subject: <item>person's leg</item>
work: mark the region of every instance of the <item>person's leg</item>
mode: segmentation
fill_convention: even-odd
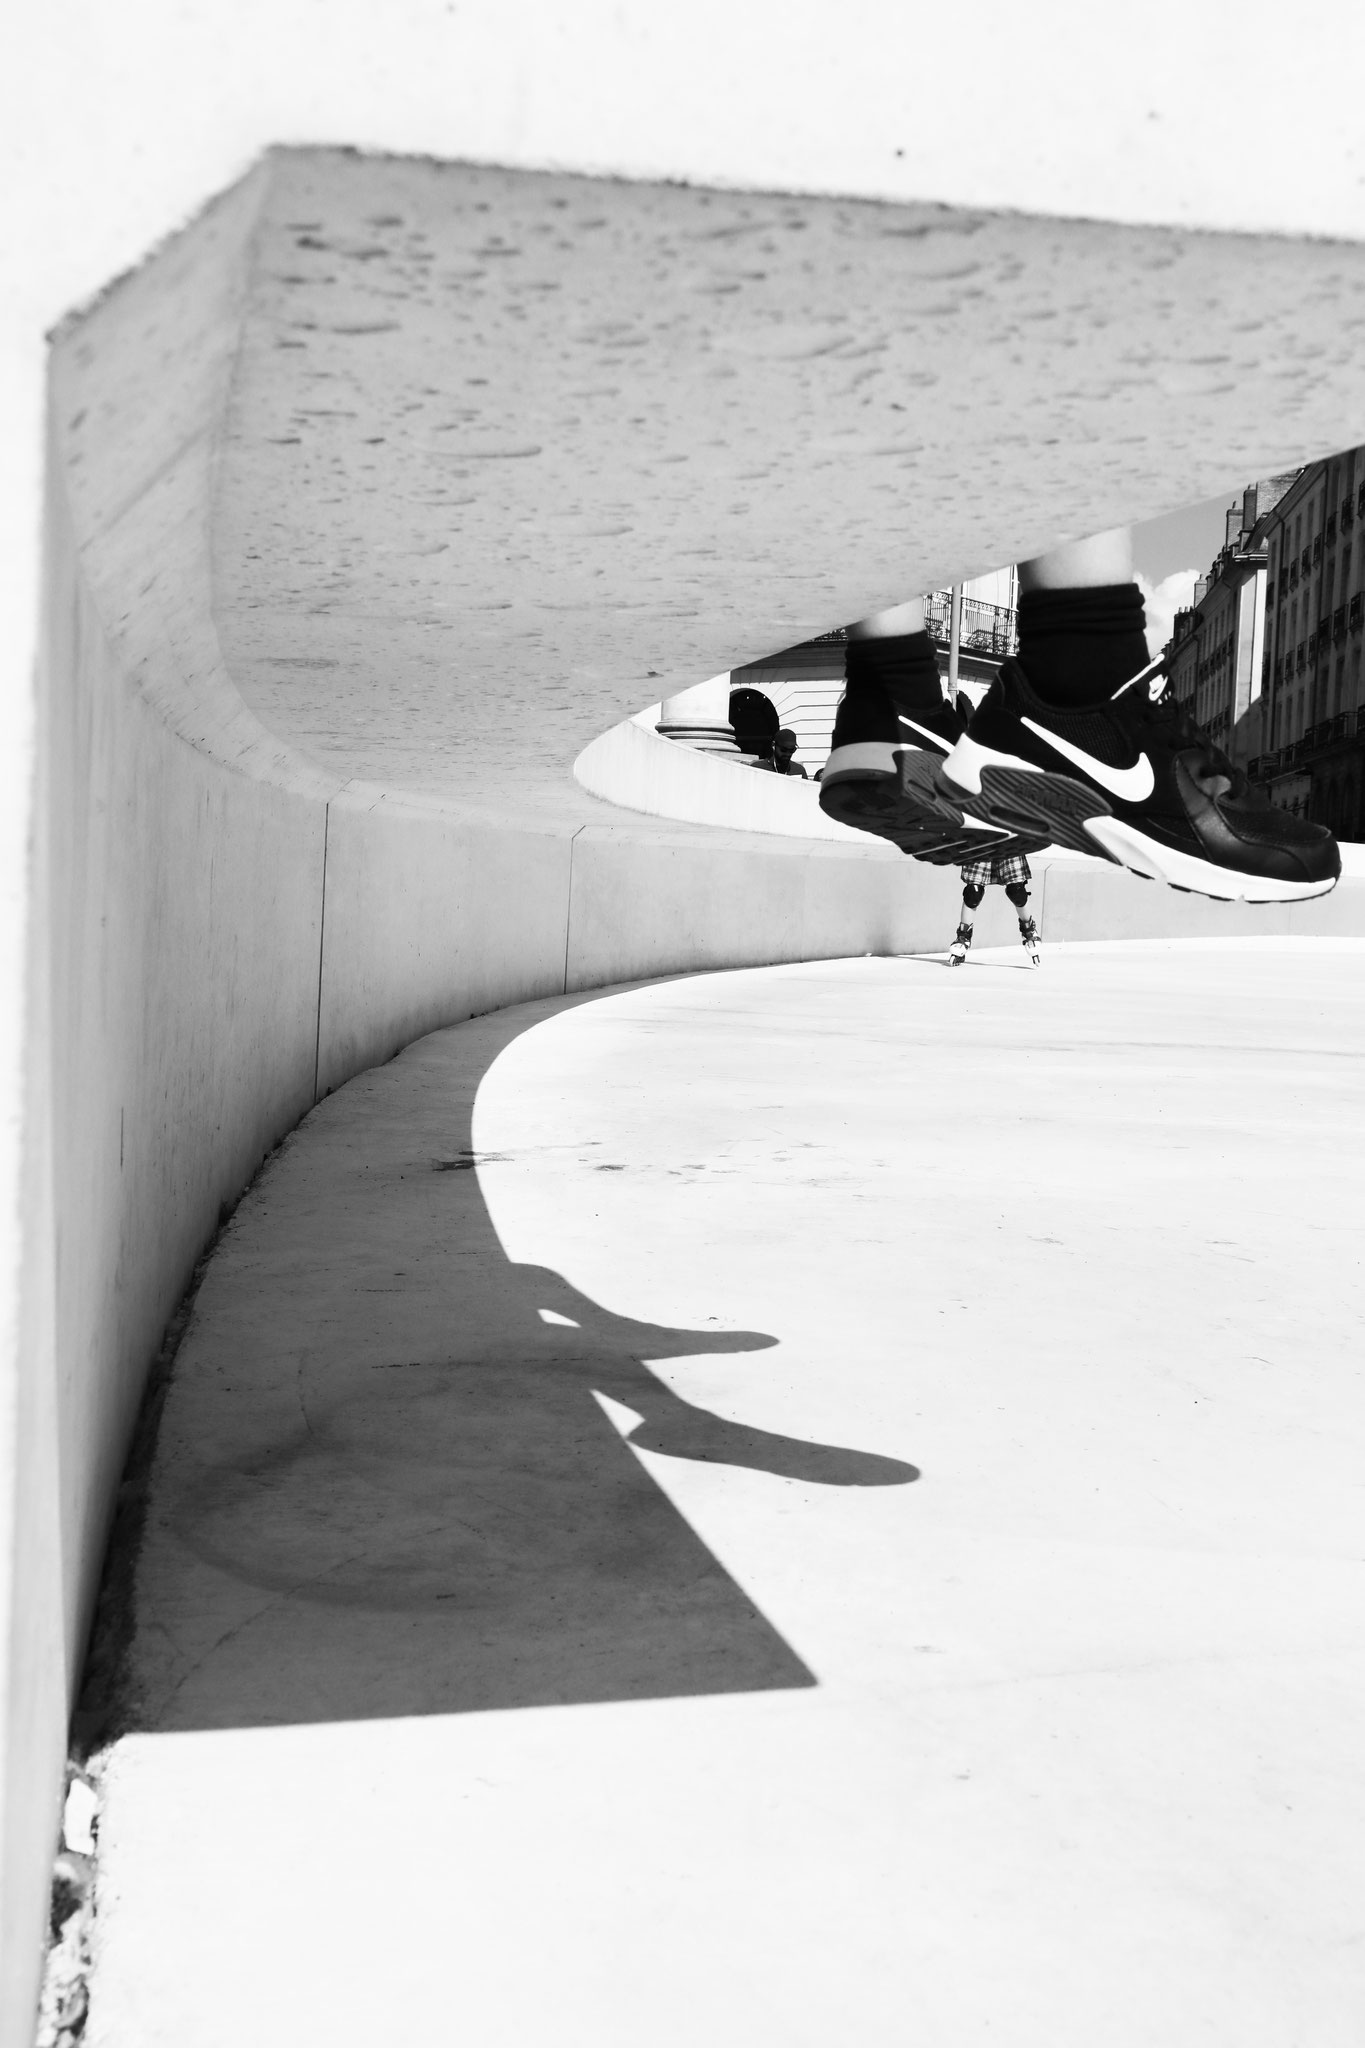
[[[879,699],[888,702],[897,714],[922,714],[928,735],[906,728],[919,743],[937,738],[944,706],[944,695],[933,642],[925,628],[924,599],[914,598],[850,624],[847,630],[845,653],[846,694],[868,698],[867,710]]]
[[[1020,597],[1018,616],[1019,658],[1035,691],[1049,704],[1089,704],[1112,694],[1148,664],[1144,604],[1133,574],[1131,529],[1120,528],[1064,545],[1019,565]]]
[[[1006,894],[1016,911],[1021,941],[1035,966],[1040,964],[1040,944],[1036,922],[1028,910],[1029,892],[1026,880],[1017,880],[1005,884]]]
[[[903,637],[925,632],[925,605],[922,597],[916,597],[853,623],[846,629],[849,641],[877,638]]]
[[[1330,834],[1269,806],[1189,717],[1162,682],[1161,663],[1148,661],[1142,596],[1132,574],[1131,533],[1115,529],[1049,551],[1020,566],[1019,656],[1005,663],[965,734],[937,772],[943,794],[983,821],[1111,860],[1142,875],[1226,900],[1286,901],[1318,896],[1334,887],[1341,861]]]
[[[1049,590],[1088,588],[1133,583],[1132,529],[1120,527],[1061,545],[1017,566],[1021,593]]]
[[[925,629],[924,599],[916,597],[859,620],[846,629],[845,688],[837,710],[829,756],[820,777],[820,808],[843,824],[891,841],[909,854],[939,864],[955,864],[968,854],[1014,842],[1015,837],[968,818],[934,789],[934,771],[962,734],[964,720],[945,702],[933,640]]]
[[[951,965],[962,965],[972,943],[974,932],[974,914],[984,897],[986,882],[980,866],[970,864],[962,868],[963,894],[959,923],[949,954]]]

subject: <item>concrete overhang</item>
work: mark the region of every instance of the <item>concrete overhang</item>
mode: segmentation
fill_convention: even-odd
[[[504,820],[601,817],[573,788],[572,765],[585,746],[642,705],[914,592],[1026,556],[1059,539],[1152,515],[1365,438],[1365,245],[1109,224],[925,205],[642,183],[318,149],[278,149],[205,218],[65,331],[57,347],[59,427],[71,473],[127,500],[175,464],[165,422],[141,418],[205,342],[182,302],[215,234],[236,215],[241,275],[219,378],[210,535],[213,621],[231,685],[264,731],[325,780],[446,801]],[[141,386],[141,407],[111,390],[112,359]],[[93,492],[94,531],[111,513]]]

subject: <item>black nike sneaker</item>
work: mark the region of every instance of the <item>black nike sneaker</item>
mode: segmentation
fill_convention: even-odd
[[[1035,834],[1022,836],[966,814],[953,795],[940,789],[935,770],[963,735],[964,719],[946,701],[931,710],[900,711],[890,692],[877,682],[862,680],[846,687],[837,710],[829,757],[821,777],[819,802],[823,811],[843,824],[891,841],[913,857],[948,866],[1013,850],[1032,851],[1046,843]]]
[[[1007,660],[964,734],[937,771],[944,795],[988,823],[1012,831],[1041,833],[1048,842],[1104,857],[1139,874],[1191,892],[1227,900],[1278,902],[1316,897],[1332,890],[1340,874],[1340,852],[1328,830],[1276,808],[1255,790],[1178,703],[1163,678],[1163,662],[1153,662],[1106,700],[1083,708],[1051,706],[1039,700],[1017,660]]]

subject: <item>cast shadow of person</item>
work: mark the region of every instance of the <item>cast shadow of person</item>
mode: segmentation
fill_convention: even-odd
[[[767,1350],[778,1340],[761,1332],[664,1327],[613,1313],[552,1271],[506,1258],[472,1172],[451,1172],[449,1143],[433,1161],[426,1117],[384,1121],[381,1109],[419,1049],[366,1078],[364,1141],[326,1151],[330,1129],[353,1132],[358,1106],[342,1092],[304,1127],[242,1209],[209,1274],[216,1286],[182,1351],[166,1413],[161,1482],[140,1574],[138,1726],[180,1728],[344,1719],[812,1685],[806,1665],[678,1511],[635,1450],[747,1469],[804,1485],[887,1488],[916,1480],[915,1466],[873,1452],[801,1440],[721,1417],[680,1397],[647,1361]],[[290,1273],[282,1314],[260,1312],[263,1262]],[[601,1397],[638,1419],[623,1430]]]

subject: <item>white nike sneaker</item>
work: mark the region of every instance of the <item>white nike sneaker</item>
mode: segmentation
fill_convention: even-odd
[[[1156,661],[1109,697],[1087,707],[1054,707],[1037,698],[1020,663],[1006,660],[966,731],[936,772],[939,786],[951,800],[982,821],[1110,860],[1178,888],[1226,900],[1273,902],[1316,897],[1332,890],[1340,874],[1340,855],[1330,831],[1269,805],[1176,701]]]

